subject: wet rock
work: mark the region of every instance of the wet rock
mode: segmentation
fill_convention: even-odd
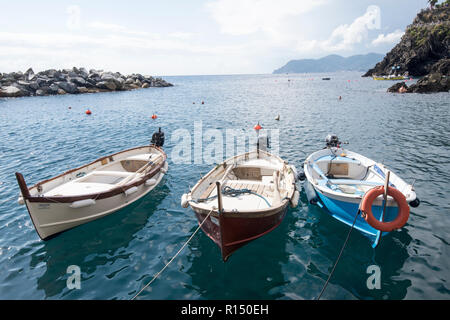
[[[74,83],[68,82],[57,82],[56,84],[62,89],[66,92],[71,94],[75,94],[78,93],[78,89],[76,85]]]
[[[418,80],[416,84],[412,85],[408,88],[408,92],[419,93],[427,93],[446,92],[450,92],[450,77],[446,75],[439,73],[432,73]]]
[[[400,93],[400,90],[403,91],[402,88],[405,88],[407,90],[408,88],[405,82],[399,82],[390,87],[387,91],[393,93]]]
[[[26,96],[30,94],[26,91],[20,88],[13,86],[8,86],[6,87],[1,87],[0,90],[0,97],[17,97]]]

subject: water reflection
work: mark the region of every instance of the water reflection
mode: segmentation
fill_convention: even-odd
[[[292,219],[287,219],[292,212],[288,212],[283,222],[274,230],[268,234],[250,243],[236,251],[226,263],[222,262],[219,248],[203,233],[192,241],[189,246],[191,252],[187,260],[192,264],[186,272],[190,275],[191,283],[191,289],[196,291],[204,299],[277,299],[282,296],[276,288],[281,287],[287,282],[282,271],[282,265],[289,261],[289,255],[286,249],[287,239],[287,232],[289,225],[293,223]]]
[[[406,296],[407,290],[411,285],[410,280],[396,280],[408,257],[407,247],[413,240],[404,227],[403,229],[392,232],[383,237],[378,247],[373,249],[369,240],[363,235],[355,230],[353,230],[348,243],[329,284],[337,285],[343,289],[348,290],[351,294],[360,299],[402,299]],[[322,263],[318,269],[312,269],[308,271],[315,276],[322,279],[324,284],[340,252],[350,228],[332,217],[323,209],[313,206],[309,213],[317,217],[317,222],[310,225],[313,236],[314,246],[319,254],[328,259],[328,264]],[[367,272],[368,266],[375,265],[381,269],[381,289],[368,290],[367,279],[373,274]],[[330,294],[324,294],[323,299],[338,299],[336,291],[330,289]]]
[[[135,238],[136,234],[147,224],[148,220],[157,209],[160,203],[169,195],[170,191],[165,182],[165,177],[159,186],[148,195],[125,208],[106,217],[86,224],[70,230],[44,243],[44,245],[32,255],[30,263],[31,269],[44,261],[46,265],[46,272],[37,279],[37,289],[45,291],[45,298],[54,298],[63,297],[69,293],[66,287],[67,273],[67,266],[76,265],[80,267],[82,282],[95,276],[96,270],[100,267],[106,265],[112,265],[116,260],[129,258],[132,252],[126,249]]]

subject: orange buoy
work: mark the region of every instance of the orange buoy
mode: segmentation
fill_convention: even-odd
[[[384,194],[384,186],[380,186],[372,189],[367,192],[364,197],[362,201],[361,210],[365,219],[369,225],[378,230],[384,232],[389,232],[398,229],[402,228],[406,223],[409,218],[409,214],[410,210],[407,202],[405,197],[402,192],[397,189],[392,187],[388,187],[387,195],[392,196],[397,203],[399,210],[397,217],[393,221],[389,222],[383,222],[378,220],[373,216],[372,209],[372,205],[375,199],[380,195]]]
[[[261,125],[259,123],[258,121],[258,123],[254,128],[254,130],[258,131],[262,129]]]
[[[86,114],[87,115],[91,115],[92,113],[89,109],[85,112]]]
[[[157,118],[157,115],[155,114],[153,114],[151,118],[154,120],[158,119]]]

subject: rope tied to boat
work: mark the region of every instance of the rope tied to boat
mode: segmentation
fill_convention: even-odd
[[[235,189],[228,186],[225,186],[222,191],[222,195],[224,196],[237,197],[240,195],[247,194],[251,194],[259,197],[265,201],[269,208],[271,206],[269,202],[266,198],[250,189],[245,188],[243,189]],[[205,202],[211,200],[217,199],[217,195],[206,198],[193,200],[191,200],[197,203]]]
[[[344,243],[333,267],[325,284],[316,300],[320,300],[320,299],[324,292],[332,276],[333,275],[338,263],[339,262],[344,250],[345,250],[347,244],[353,229],[357,220],[357,218],[361,212],[361,210],[359,207],[358,210],[357,214],[356,214],[352,225],[347,235],[346,239]]]
[[[211,209],[203,221],[202,221],[194,232],[178,251],[161,270],[157,273],[155,275],[150,282],[145,285],[136,295],[131,298],[131,300],[135,300],[143,291],[155,281],[158,277],[175,259],[182,251],[186,246],[193,238],[203,225],[210,216],[214,209]]]

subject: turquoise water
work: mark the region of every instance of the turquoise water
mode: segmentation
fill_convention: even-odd
[[[408,182],[414,182],[421,206],[411,211],[410,219],[405,227],[384,237],[379,247],[373,250],[367,238],[357,232],[353,232],[344,254],[324,295],[323,299],[450,299],[449,245],[450,205],[448,196],[450,175],[450,94],[415,95],[386,94],[386,89],[392,83],[361,78],[359,73],[335,73],[330,81],[319,80],[325,75],[259,75],[167,77],[175,86],[171,88],[156,88],[127,92],[7,99],[0,100],[0,299],[130,299],[163,267],[195,230],[198,225],[192,210],[180,208],[180,197],[212,166],[207,164],[176,164],[171,161],[171,153],[176,143],[171,138],[175,129],[186,129],[193,134],[194,121],[202,121],[203,129],[252,128],[259,120],[265,129],[280,129],[280,156],[299,167],[307,155],[323,147],[325,135],[333,133],[350,142],[349,149],[385,164]],[[323,209],[308,204],[302,191],[299,207],[289,210],[284,221],[276,230],[240,249],[225,264],[221,261],[219,248],[200,231],[179,256],[151,286],[140,295],[140,299],[313,299],[319,294],[350,228],[330,217]],[[147,143],[158,125],[167,133],[165,149],[169,157],[169,172],[158,187],[143,199],[107,217],[73,229],[47,242],[39,240],[25,207],[17,205],[19,190],[13,173],[22,172],[29,185],[94,160],[104,155]],[[81,290],[69,290],[66,285],[69,265],[78,265],[81,270]],[[368,290],[366,269],[372,265],[380,266],[381,273],[381,289]],[[90,118],[83,113],[88,107],[94,112]],[[154,112],[159,115],[155,123],[150,118]],[[278,113],[282,121],[273,120]]]

